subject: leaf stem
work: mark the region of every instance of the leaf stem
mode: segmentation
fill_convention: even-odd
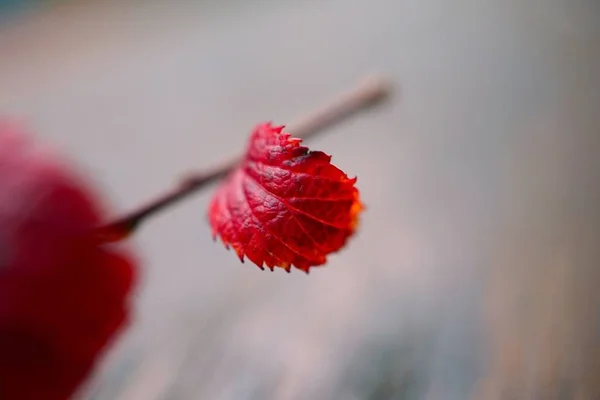
[[[206,170],[192,173],[172,188],[126,214],[105,225],[96,228],[94,234],[98,241],[102,243],[115,242],[127,238],[147,219],[191,194],[224,177],[235,168],[242,158],[238,157]],[[361,82],[353,89],[340,94],[334,99],[301,118],[296,123],[290,124],[286,130],[295,137],[306,139],[322,132],[354,114],[378,103],[387,98],[390,92],[390,84],[382,78],[376,77],[369,77]]]

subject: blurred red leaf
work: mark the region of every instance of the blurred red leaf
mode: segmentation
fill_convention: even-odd
[[[135,263],[127,252],[97,246],[90,230],[102,220],[95,195],[53,154],[41,148],[24,135],[20,127],[0,121],[0,399],[60,400],[70,398],[91,371],[98,357],[128,317],[128,297],[135,279]]]
[[[289,272],[292,265],[308,274],[310,267],[325,264],[327,255],[342,248],[353,233],[357,224],[358,216],[363,207],[359,199],[359,191],[355,186],[356,178],[350,178],[342,171],[330,163],[331,156],[319,151],[311,151],[300,145],[301,141],[283,132],[283,126],[276,127],[267,122],[257,126],[251,135],[245,158],[218,189],[209,207],[209,217],[214,237],[220,236],[226,247],[232,246],[243,263],[244,255],[261,268],[265,265],[271,269],[278,266]]]

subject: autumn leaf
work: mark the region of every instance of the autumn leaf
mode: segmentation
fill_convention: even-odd
[[[98,246],[91,234],[91,229],[103,220],[97,197],[85,183],[78,179],[62,158],[40,146],[23,132],[22,127],[0,120],[0,399],[29,399],[62,400],[70,398],[93,369],[99,356],[128,320],[128,307],[130,292],[136,280],[136,265],[129,252]]]
[[[320,151],[312,151],[301,145],[301,139],[293,138],[283,131],[284,126],[273,126],[269,122],[257,126],[251,135],[245,157],[240,164],[217,190],[209,207],[209,218],[214,238],[220,236],[226,247],[232,246],[243,263],[245,256],[262,269],[264,265],[271,269],[278,266],[289,272],[292,266],[308,273],[311,267],[326,264],[328,254],[341,249],[355,230],[359,214],[363,207],[359,199],[359,191],[355,186],[356,178],[350,178],[342,171],[330,163],[332,157]]]

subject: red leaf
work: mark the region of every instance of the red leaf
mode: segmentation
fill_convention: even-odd
[[[25,136],[19,128],[0,121],[0,399],[60,400],[69,398],[92,370],[97,358],[127,319],[129,294],[135,279],[135,264],[127,253],[97,246],[90,234],[93,227],[101,221],[101,215],[94,194],[65,167],[56,156],[42,149]]]
[[[245,159],[218,189],[209,207],[209,218],[215,239],[218,234],[226,246],[231,245],[243,262],[245,256],[261,268],[265,265],[271,269],[278,266],[289,272],[292,265],[308,273],[311,266],[325,265],[327,255],[342,248],[355,229],[359,213],[363,207],[359,199],[359,190],[354,186],[356,178],[351,179],[342,171],[330,163],[331,156],[319,151],[311,151],[300,145],[301,141],[283,132],[283,126],[275,127],[268,123],[257,126],[251,135]]]

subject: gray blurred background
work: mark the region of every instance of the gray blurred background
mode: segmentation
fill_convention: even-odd
[[[333,154],[333,162],[358,180],[366,207],[359,233],[343,251],[331,257],[329,264],[309,274],[261,271],[212,242],[205,215],[211,189],[188,200],[146,224],[132,242],[144,256],[144,276],[135,299],[133,324],[111,349],[81,395],[84,400],[249,399],[339,400],[600,399],[599,205],[600,139],[600,2],[593,0],[293,0],[151,1],[116,0],[44,2],[6,9],[0,21],[0,113],[25,119],[40,136],[59,147],[105,188],[117,214],[164,189],[188,169],[207,167],[242,150],[252,125],[265,119],[284,124],[353,85],[366,74],[379,73],[392,79],[396,90],[390,103],[346,122],[309,142],[310,147]]]

